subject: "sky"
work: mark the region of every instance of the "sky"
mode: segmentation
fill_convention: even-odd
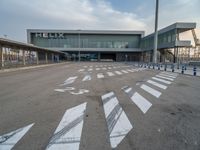
[[[77,29],[98,30],[140,30],[145,31],[145,35],[152,33],[154,30],[154,26],[155,6],[156,0],[0,0],[0,37],[6,37],[10,39],[26,42],[27,38],[26,29],[64,29],[68,30],[72,29],[77,30]],[[200,5],[200,0],[159,0],[159,20],[158,27],[159,29],[167,26],[176,22],[196,22],[199,29],[200,27],[200,13],[199,9]]]

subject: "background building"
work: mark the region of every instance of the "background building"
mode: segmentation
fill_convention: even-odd
[[[55,50],[59,50],[67,53],[69,59],[74,60],[79,60],[79,53],[80,55],[80,60],[101,61],[99,60],[108,61],[140,61],[141,54],[140,43],[145,31],[109,31],[89,30],[91,31],[85,30],[42,30],[30,29],[27,30],[28,36],[28,43],[30,43],[42,47],[49,48]]]
[[[64,51],[67,55],[68,60],[72,60],[91,61],[142,61],[151,62],[153,54],[153,43],[154,35],[153,33],[149,35],[144,37],[144,31],[123,31],[101,30],[53,30],[31,29],[27,29],[27,35],[28,43],[36,45],[40,47],[48,48],[54,50]],[[199,44],[199,40],[195,33],[196,23],[176,23],[169,26],[158,31],[158,62],[176,62],[180,61],[179,57],[181,57],[184,53],[184,57],[190,56],[190,53],[185,55],[185,51],[189,52],[190,48],[194,48],[191,43],[191,40],[180,40],[180,34],[191,30],[195,42],[195,50],[197,49],[198,52],[194,52],[198,54],[198,57],[200,57],[199,53],[200,49],[198,48]]]

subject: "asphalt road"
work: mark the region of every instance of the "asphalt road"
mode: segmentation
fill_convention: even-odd
[[[200,150],[200,77],[190,76],[155,70],[143,69],[121,63],[69,63],[60,65],[34,69],[17,71],[4,73],[0,73],[0,150],[13,146],[13,149],[20,150],[62,149],[62,147],[70,146],[74,149],[87,150],[111,150],[112,148],[118,150],[156,150]],[[18,133],[11,134],[16,129]],[[56,132],[63,128],[62,132]],[[110,95],[106,98],[105,94]],[[17,130],[23,127],[25,129]],[[23,131],[24,135],[20,137]]]

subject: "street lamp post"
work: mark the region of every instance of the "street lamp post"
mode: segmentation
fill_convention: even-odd
[[[156,4],[155,19],[155,28],[154,39],[154,43],[153,58],[153,62],[156,63],[157,63],[157,50],[158,36],[158,29],[157,31],[158,25],[158,14],[159,0],[156,0]]]
[[[78,39],[79,51],[79,63],[80,61],[80,31],[79,29],[78,35]]]

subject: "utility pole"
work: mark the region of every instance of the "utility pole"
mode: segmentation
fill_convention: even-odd
[[[155,26],[154,39],[154,43],[153,58],[153,63],[157,63],[157,50],[158,36],[158,29],[157,31],[158,25],[158,14],[159,4],[159,0],[156,0],[156,4],[155,19]]]

